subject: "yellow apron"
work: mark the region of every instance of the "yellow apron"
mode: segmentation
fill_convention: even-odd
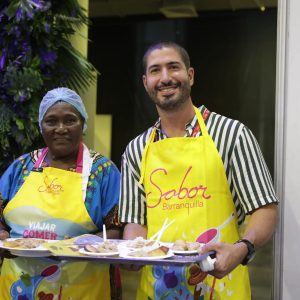
[[[39,167],[46,152],[42,154],[22,186],[13,199],[9,202],[4,210],[4,216],[11,229],[11,237],[22,237],[52,239],[63,239],[65,235],[72,236],[96,232],[97,228],[87,212],[82,195],[82,176],[80,172],[82,164],[82,147],[80,147],[77,163],[77,172],[67,171],[50,167],[44,168]],[[93,262],[75,262],[59,261],[46,258],[29,258],[19,257],[12,259],[5,259],[2,267],[0,281],[0,299],[29,300],[65,300],[83,300],[110,299],[109,269],[108,265],[104,265]]]
[[[168,242],[173,242],[178,239],[190,241],[211,242],[222,242],[233,243],[239,239],[239,235],[236,214],[232,196],[229,189],[223,163],[213,141],[209,135],[199,110],[195,107],[195,110],[202,133],[201,137],[184,137],[168,138],[154,143],[155,127],[147,143],[142,157],[141,178],[146,193],[148,237],[157,232],[161,227],[166,217],[170,220],[175,219],[175,223],[166,230],[161,240]],[[224,278],[219,280],[210,275],[203,274],[197,277],[192,267],[146,266],[143,270],[140,286],[137,293],[137,299],[162,299],[166,300],[183,299],[204,299],[215,300],[219,299],[244,300],[251,299],[250,287],[247,267],[239,266]]]

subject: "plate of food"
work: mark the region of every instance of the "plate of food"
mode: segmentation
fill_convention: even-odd
[[[1,241],[0,242],[0,248],[8,250],[14,255],[18,256],[31,257],[42,257],[51,255],[51,252],[47,249],[42,246],[45,243],[50,242],[50,240],[41,239],[27,238],[8,238],[8,239]]]
[[[106,240],[105,242],[97,244],[90,245],[90,244],[85,245],[83,248],[79,249],[79,253],[86,255],[93,256],[115,256],[119,254],[118,247],[117,243],[110,241]]]
[[[141,237],[136,237],[136,238],[132,240],[128,240],[121,242],[117,245],[121,252],[124,249],[136,250],[145,248],[146,247],[151,247],[155,244],[155,240],[147,240]],[[158,245],[161,246],[165,246],[170,248],[173,243],[163,242],[158,242]]]
[[[191,255],[198,254],[204,244],[197,242],[191,242],[183,240],[176,240],[173,244],[171,248],[174,254],[181,255]]]
[[[151,247],[153,246],[147,246],[137,249],[127,248],[127,252],[124,248],[119,252],[120,257],[131,259],[148,260],[164,259],[167,258],[174,256],[174,254],[171,249],[165,246]]]
[[[137,249],[141,249],[145,247],[153,245],[156,242],[153,240],[147,240],[142,237],[136,237],[135,239],[131,240],[127,240],[123,242],[122,242],[117,246],[120,248]]]

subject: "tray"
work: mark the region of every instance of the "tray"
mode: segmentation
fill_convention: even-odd
[[[90,260],[95,261],[100,263],[113,264],[121,264],[144,265],[164,265],[183,266],[188,265],[199,262],[205,259],[214,252],[208,252],[202,255],[191,255],[187,256],[175,255],[171,257],[162,259],[154,259],[152,260],[148,258],[144,259],[142,257],[138,258],[125,258],[117,256],[112,257],[108,256],[104,257],[96,256],[71,256],[65,255],[66,256],[57,255],[53,255],[57,258],[63,260]]]
[[[90,255],[83,253],[83,247],[86,243],[95,242],[95,236],[91,235],[84,235],[69,240],[53,241],[43,244],[43,251],[30,250],[28,255],[28,251],[19,251],[18,256],[27,256],[34,257],[45,256],[52,257],[59,260],[77,261],[82,260],[106,264],[120,264],[143,265],[163,265],[184,266],[199,262],[205,259],[210,255],[214,252],[209,252],[202,255],[198,254],[190,255],[179,254],[173,253],[162,258],[140,257],[129,257],[131,256],[122,257],[118,254],[113,256],[101,254],[93,255],[90,252]],[[124,240],[112,240],[119,244],[124,242]],[[17,249],[7,249],[13,252]],[[103,239],[98,238],[97,242],[99,242]]]

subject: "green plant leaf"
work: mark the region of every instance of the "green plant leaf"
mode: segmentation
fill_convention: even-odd
[[[22,120],[20,119],[16,119],[16,124],[19,130],[24,130],[24,124]]]

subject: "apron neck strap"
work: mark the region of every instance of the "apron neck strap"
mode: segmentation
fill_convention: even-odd
[[[83,167],[83,145],[84,144],[80,143],[79,147],[78,156],[77,154],[76,170],[77,173],[82,173]]]
[[[83,144],[81,143],[80,142],[79,149],[77,156],[76,167],[76,172],[78,173],[82,173],[83,165]],[[34,168],[41,168],[42,163],[44,160],[48,152],[49,148],[47,147],[45,148],[44,148],[41,154],[38,158],[34,165]]]
[[[44,160],[48,152],[48,147],[47,147],[45,148],[44,148],[41,154],[38,158],[34,165],[34,168],[41,168],[42,163]]]
[[[202,135],[203,136],[205,137],[209,135],[208,134],[204,121],[204,120],[201,113],[198,108],[194,106],[195,113],[197,117],[197,118],[200,128]]]
[[[143,183],[145,170],[146,158],[148,150],[149,145],[154,141],[156,134],[156,127],[153,127],[152,131],[151,132],[150,136],[145,146],[142,157],[141,166],[141,176],[139,182],[141,184]]]

